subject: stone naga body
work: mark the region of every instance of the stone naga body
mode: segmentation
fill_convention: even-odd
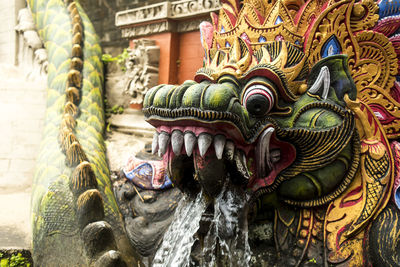
[[[163,158],[157,163],[137,166],[129,178],[144,192],[179,190],[186,194],[202,191],[211,199],[217,196],[227,184],[241,190],[248,196],[245,212],[245,223],[250,230],[261,226],[272,231],[271,236],[253,235],[249,240],[255,265],[270,266],[398,266],[400,261],[399,240],[398,235],[400,226],[397,194],[400,147],[396,140],[400,134],[399,113],[400,89],[398,81],[398,36],[400,5],[393,1],[329,1],[321,0],[299,1],[223,0],[219,15],[212,14],[212,23],[200,24],[202,43],[205,51],[204,66],[193,79],[181,85],[160,85],[150,90],[145,97],[143,111],[148,122],[158,129],[151,147]],[[124,213],[125,227],[110,185],[101,134],[104,128],[101,94],[102,72],[99,56],[100,50],[90,24],[78,3],[54,1],[29,1],[49,56],[48,110],[44,139],[40,156],[33,197],[34,259],[39,266],[78,266],[88,264],[100,266],[116,266],[137,263],[138,257],[132,249],[125,234],[125,228],[131,242],[142,256],[150,256],[145,250],[156,249],[163,232],[149,230],[150,221],[130,225]],[[134,202],[133,210],[144,211],[146,203]],[[171,205],[158,212],[164,216]],[[165,198],[179,198],[174,192]],[[152,244],[144,249],[137,244]],[[170,189],[170,178],[175,187]]]
[[[103,66],[101,60],[101,48],[92,25],[79,4],[72,1],[50,0],[28,1],[40,36],[47,50],[49,62],[48,69],[47,109],[42,143],[39,153],[33,188],[32,203],[33,258],[36,266],[124,266],[126,261],[130,265],[137,264],[134,253],[124,233],[121,216],[113,194],[105,154],[105,147],[103,138],[104,126],[103,95]]]

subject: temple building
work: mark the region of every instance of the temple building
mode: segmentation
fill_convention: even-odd
[[[192,79],[196,71],[201,67],[204,54],[204,50],[201,46],[200,37],[199,26],[202,21],[210,21],[210,12],[215,12],[219,10],[220,4],[218,0],[209,0],[205,1],[197,0],[181,0],[179,1],[112,1],[108,3],[105,1],[83,1],[83,5],[87,11],[93,22],[97,32],[101,37],[103,49],[107,52],[115,54],[121,52],[121,47],[129,44],[130,48],[134,48],[134,41],[140,39],[146,39],[155,40],[155,44],[160,47],[159,72],[158,84],[179,84],[188,79]]]

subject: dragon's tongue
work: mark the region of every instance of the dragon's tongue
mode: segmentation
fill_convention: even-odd
[[[194,165],[195,169],[195,177],[208,195],[214,197],[218,195],[222,189],[225,180],[227,176],[225,165],[223,160],[218,160],[215,154],[215,152],[210,150],[202,157],[198,149],[196,149],[193,154]]]

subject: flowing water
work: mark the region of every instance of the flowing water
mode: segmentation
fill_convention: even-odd
[[[249,266],[251,251],[248,242],[248,236],[246,215],[245,208],[245,195],[241,192],[233,188],[228,190],[225,188],[215,200],[214,207],[214,217],[211,224],[210,229],[206,236],[204,241],[203,256],[204,261],[203,266],[236,266],[245,267]]]
[[[175,216],[173,221],[164,236],[163,241],[155,256],[152,266],[156,267],[185,266],[189,266],[191,249],[196,240],[194,235],[199,228],[200,219],[206,208],[206,204],[202,192],[200,192],[194,201],[185,195],[179,203],[176,209]]]
[[[251,254],[248,238],[247,224],[245,206],[245,194],[238,189],[224,187],[221,193],[214,201],[214,213],[209,230],[203,240],[203,246],[200,265],[205,267],[214,266],[230,266],[234,267],[238,266],[243,267],[249,266]],[[202,193],[200,193],[194,200],[185,196],[178,205],[175,215],[175,218],[165,235],[162,243],[156,254],[152,266],[157,267],[168,267],[172,266],[176,267],[197,266],[190,260],[193,245],[197,239],[195,235],[198,229],[201,218],[206,209],[207,204]]]

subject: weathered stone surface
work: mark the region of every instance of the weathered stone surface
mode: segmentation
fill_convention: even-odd
[[[126,163],[129,157],[133,155],[138,151],[144,148],[145,144],[151,142],[151,138],[145,137],[146,138],[136,136],[131,134],[125,134],[114,131],[108,134],[108,137],[106,142],[107,148],[107,157],[109,162],[110,170],[114,172],[118,172]]]
[[[16,26],[15,22],[17,21],[18,10],[21,8],[26,6],[25,0],[17,0],[15,1],[2,1],[0,4],[0,58],[1,62],[5,62],[9,64],[14,64],[16,61],[16,49],[15,45],[17,41],[17,38],[14,27]]]
[[[109,121],[113,130],[113,131],[107,133],[107,139],[106,143],[107,147],[107,157],[109,162],[110,170],[116,172],[123,168],[129,157],[142,150],[146,144],[151,143],[153,133],[155,132],[154,128],[144,121],[144,117],[140,111],[128,110],[127,113],[115,115],[112,115]]]
[[[130,9],[135,8],[139,6],[155,4],[164,1],[162,0],[126,0],[114,1],[92,0],[79,1],[86,11],[95,28],[96,32],[100,36],[101,40],[101,44],[104,50],[108,53],[115,55],[121,52],[114,49],[117,48],[128,47],[128,41],[121,36],[121,32],[115,25],[115,15],[118,11]]]
[[[131,96],[125,93],[125,86],[126,82],[124,78],[125,74],[115,62],[108,62],[107,65],[107,73],[106,77],[105,82],[106,91],[105,92],[109,107],[120,106],[127,108],[130,106]]]
[[[16,45],[17,53],[17,57],[18,57],[16,62],[20,69],[23,70],[25,78],[31,81],[45,80],[47,73],[47,68],[48,64],[47,59],[47,53],[36,29],[32,15],[28,8],[23,8],[18,11],[18,24],[14,27],[17,34],[17,40],[18,44]]]
[[[31,245],[30,220],[29,221],[30,198],[30,192],[24,193],[11,193],[7,194],[3,192],[0,195],[0,248],[21,248],[30,249]]]
[[[114,183],[114,190],[117,200],[119,206],[125,222],[125,228],[128,236],[132,244],[141,255],[145,257],[153,257],[157,247],[161,241],[164,233],[172,221],[174,216],[174,212],[178,202],[183,195],[178,188],[172,188],[168,190],[153,191],[151,190],[143,190],[137,187],[129,180],[122,178]]]
[[[147,39],[141,39],[139,40],[133,40],[135,49],[128,49],[129,57],[126,62],[126,72],[124,76],[125,80],[124,93],[129,94],[132,98],[130,102],[133,104],[139,105],[143,104],[144,97],[148,90],[158,84],[158,70],[160,54],[160,48],[156,44],[155,40]]]
[[[106,252],[95,262],[94,266],[97,267],[125,267],[127,266],[125,262],[123,261],[121,256],[119,252],[112,250]]]
[[[85,227],[82,233],[83,240],[87,248],[88,248],[87,252],[90,258],[93,258],[99,256],[104,252],[111,250],[116,250],[116,245],[113,234],[111,226],[107,222],[103,221],[98,221],[89,224]]]
[[[140,7],[127,10],[122,10],[116,13],[115,25],[121,28],[123,37],[127,38],[144,36],[156,33],[169,32],[182,32],[198,30],[200,22],[208,19],[209,12],[216,11],[220,8],[220,4],[218,0],[201,1],[195,0],[184,0],[182,1],[165,1],[151,5],[145,5]],[[190,18],[190,20],[184,20]]]
[[[144,119],[143,115],[140,111],[129,109],[131,110],[126,110],[124,114],[118,114],[112,115],[109,121],[112,127],[116,127],[116,130],[120,132],[134,133],[140,136],[147,136],[152,137],[155,130],[154,127],[147,123]]]

